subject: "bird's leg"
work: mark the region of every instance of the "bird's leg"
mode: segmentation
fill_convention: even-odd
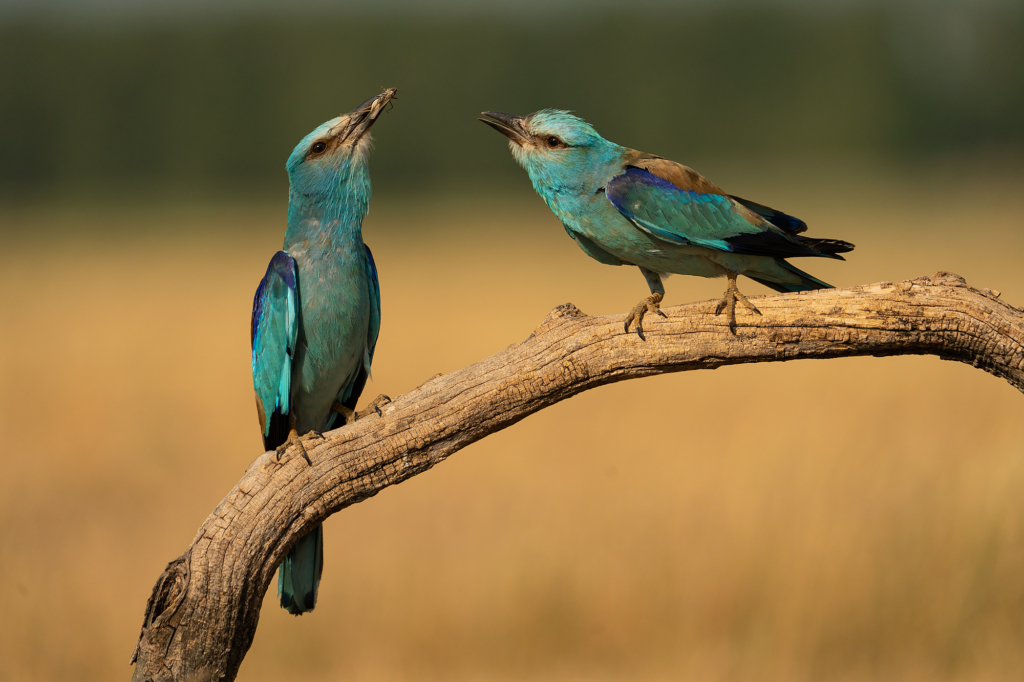
[[[356,420],[356,413],[355,411],[336,401],[334,401],[330,409],[342,416],[344,426],[353,422]]]
[[[291,421],[291,428],[289,432],[288,439],[276,449],[276,458],[279,462],[281,457],[290,447],[294,445],[298,447],[301,454],[309,466],[313,466],[302,442],[302,437],[300,437],[295,428],[294,417]],[[312,431],[306,436],[315,435],[323,438],[322,434]]]
[[[725,293],[716,308],[715,314],[718,315],[724,310],[728,318],[730,331],[735,334],[736,321],[735,314],[736,301],[738,301],[744,306],[756,314],[761,315],[762,313],[738,290],[736,281],[738,274],[735,272],[727,270],[728,285]]]
[[[655,312],[663,317],[667,318],[664,312],[660,310],[660,303],[663,299],[665,291],[658,273],[638,265],[647,282],[651,291],[651,295],[640,301],[626,317],[623,330],[628,334],[630,325],[635,319],[637,335],[645,341],[642,325],[643,318],[647,312]]]
[[[624,323],[624,329],[628,334],[630,325],[635,319],[636,323],[636,330],[639,337],[645,340],[642,324],[643,318],[647,312],[655,312],[664,317],[668,317],[660,310],[660,305],[663,295],[659,293],[654,293],[640,301],[628,314]]]

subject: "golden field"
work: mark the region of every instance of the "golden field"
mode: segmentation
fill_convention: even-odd
[[[964,365],[908,356],[741,366],[620,383],[588,392],[475,444],[439,467],[332,517],[326,524],[326,569],[316,612],[296,619],[275,606],[272,590],[239,680],[1020,680],[1024,663],[1024,397],[1003,381]],[[248,328],[252,294],[283,234],[284,195],[267,205],[0,208],[5,258],[0,274],[0,423],[4,431],[0,503],[0,681],[126,680],[146,598],[165,563],[186,549],[199,525],[261,450],[251,389]],[[379,191],[363,230],[381,271],[384,326],[365,400],[381,392],[396,395],[526,338],[552,307],[570,300],[588,314],[622,314],[647,292],[636,270],[598,265],[579,251],[524,181],[511,196],[437,200],[401,198]],[[948,269],[1024,305],[1024,173],[932,172],[925,177],[815,174],[769,179],[720,172],[713,178],[734,191],[804,217],[815,236],[844,238],[858,244],[848,263],[802,261],[802,267],[837,285],[900,280]],[[667,281],[668,305],[719,296],[725,282],[676,277]],[[747,280],[747,294],[767,291]]]

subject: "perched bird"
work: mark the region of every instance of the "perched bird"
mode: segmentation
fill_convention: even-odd
[[[370,128],[397,92],[389,88],[353,110],[319,126],[296,146],[286,165],[290,183],[288,220],[283,249],[274,255],[255,295],[251,323],[252,369],[258,415],[266,450],[276,449],[278,458],[291,447],[297,448],[307,463],[311,463],[299,434],[315,435],[358,418],[354,410],[368,376],[380,327],[380,296],[377,271],[370,249],[362,242],[361,223],[367,212],[371,189],[367,158],[371,144]],[[297,615],[314,609],[323,563],[323,532],[321,525],[298,541],[279,568],[278,593],[282,607]],[[388,399],[381,395],[371,406],[376,407]]]
[[[635,320],[637,333],[643,338],[642,320],[647,311],[665,316],[659,307],[665,292],[661,277],[674,273],[710,277],[727,276],[728,286],[715,314],[725,311],[734,334],[736,301],[760,316],[760,311],[737,289],[736,278],[740,273],[779,292],[792,292],[832,287],[786,262],[789,257],[816,256],[843,259],[839,254],[855,248],[846,241],[800,237],[807,227],[803,221],[763,205],[729,195],[689,167],[661,157],[626,148],[605,140],[585,121],[565,111],[545,109],[523,117],[497,112],[484,112],[480,120],[508,137],[513,156],[527,171],[536,191],[561,221],[565,229],[587,255],[607,265],[637,265],[652,292],[626,316],[625,329]]]

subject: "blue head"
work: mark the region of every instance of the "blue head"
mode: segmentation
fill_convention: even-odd
[[[385,107],[395,97],[396,89],[389,89],[366,101],[352,111],[324,123],[302,139],[291,154],[286,165],[290,183],[289,204],[289,233],[299,229],[301,222],[311,220],[324,224],[342,221],[358,226],[366,213],[371,191],[368,163],[368,155],[372,140],[369,130]]]
[[[619,164],[624,148],[602,138],[590,124],[567,111],[547,109],[523,117],[497,112],[482,112],[489,119],[479,119],[508,137],[511,150],[518,163],[526,169],[536,190],[547,200],[552,194],[565,193],[574,194],[592,193],[621,171]]]

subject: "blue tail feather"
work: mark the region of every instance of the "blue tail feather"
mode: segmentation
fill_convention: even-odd
[[[297,542],[279,567],[278,578],[278,595],[281,606],[295,616],[314,610],[323,566],[323,532],[321,524]]]

